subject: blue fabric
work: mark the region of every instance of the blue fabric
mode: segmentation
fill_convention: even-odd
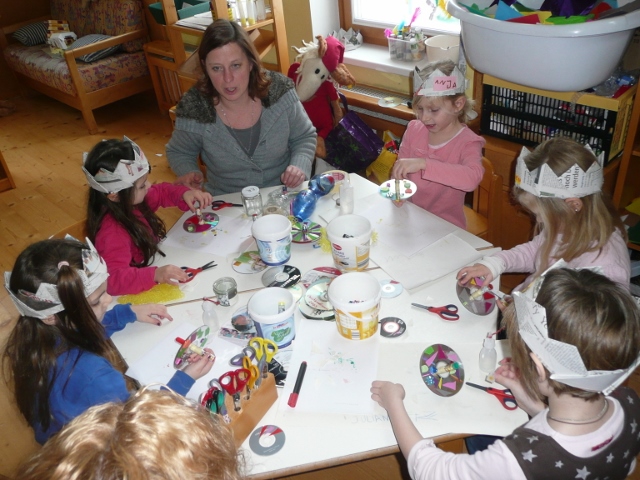
[[[124,329],[127,324],[135,322],[137,318],[131,307],[130,303],[125,305],[116,305],[111,310],[107,311],[103,318],[101,323],[105,328],[106,336],[111,337],[116,332]]]

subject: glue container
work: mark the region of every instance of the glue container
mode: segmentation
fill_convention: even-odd
[[[487,374],[491,374],[495,371],[497,362],[497,352],[495,348],[495,340],[489,332],[484,340],[483,347],[479,354],[479,367],[481,371]]]
[[[204,325],[208,326],[214,332],[219,332],[220,326],[217,314],[214,308],[214,303],[207,301],[203,301],[202,307],[203,311],[203,315],[202,319]]]

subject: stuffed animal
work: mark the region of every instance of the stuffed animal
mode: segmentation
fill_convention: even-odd
[[[336,88],[334,82],[342,86],[355,85],[355,79],[342,62],[345,49],[344,45],[334,37],[330,36],[325,39],[319,35],[315,43],[303,42],[305,46],[301,48],[293,47],[298,53],[295,63],[290,66],[288,76],[295,81],[297,93],[312,123],[316,127],[318,138],[317,137],[316,157],[325,158],[326,152],[324,140],[331,130],[342,119],[343,114]]]

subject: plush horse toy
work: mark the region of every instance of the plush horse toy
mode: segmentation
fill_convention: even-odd
[[[325,39],[321,36],[316,36],[317,42],[313,43],[303,42],[305,46],[301,48],[292,47],[298,52],[295,63],[290,66],[288,76],[295,81],[297,93],[312,123],[316,127],[318,138],[317,137],[316,157],[325,158],[326,152],[324,140],[332,129],[342,118],[343,114],[336,88],[334,82],[342,86],[355,85],[355,79],[342,62],[345,49],[344,45],[334,37],[330,36]]]

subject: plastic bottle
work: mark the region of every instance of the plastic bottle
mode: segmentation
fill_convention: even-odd
[[[202,307],[203,311],[203,324],[211,328],[212,331],[217,332],[220,328],[220,326],[214,303],[207,301],[203,301]]]
[[[479,354],[479,367],[481,371],[487,374],[491,374],[495,371],[497,362],[497,352],[495,348],[495,340],[489,332],[484,340],[483,347]]]
[[[350,184],[348,176],[342,184],[340,188],[340,213],[341,215],[353,213],[354,207],[354,190],[353,185]]]
[[[331,175],[325,174],[321,174],[313,176],[309,182],[309,189],[301,191],[293,200],[292,211],[295,218],[301,222],[307,220],[312,214],[315,209],[318,199],[330,192],[333,188],[335,184],[335,180]]]

